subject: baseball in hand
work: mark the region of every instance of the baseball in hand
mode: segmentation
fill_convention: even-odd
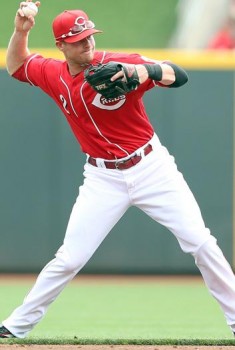
[[[23,14],[27,17],[32,16],[36,16],[38,12],[38,8],[35,3],[31,2],[28,2],[27,5],[22,7]]]

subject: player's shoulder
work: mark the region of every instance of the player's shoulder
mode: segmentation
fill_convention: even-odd
[[[135,63],[135,61],[140,59],[141,56],[137,53],[116,52],[108,51],[95,51],[94,60],[94,62],[106,63],[110,61],[114,61],[125,62]]]
[[[65,60],[63,60],[52,58],[48,58],[43,56],[39,54],[32,54],[34,55],[30,55],[25,63],[26,70],[30,70],[32,72],[40,72],[40,73],[50,77],[56,75],[60,74],[60,72],[64,70],[64,67],[66,64]]]
[[[106,52],[104,59],[104,64],[105,62],[114,61],[132,63],[138,63],[141,59],[141,55],[138,53],[117,52],[116,52]]]
[[[58,67],[63,65],[65,61],[65,60],[58,59],[47,57],[45,57],[39,54],[35,53],[36,54],[31,54],[27,59],[28,62],[32,61],[42,64],[47,64],[51,65],[58,66]]]
[[[110,52],[105,52],[102,62],[102,63],[106,63],[110,61],[115,61],[119,62],[135,64],[139,64],[146,63],[146,57],[143,57],[140,53],[130,52],[132,53],[124,52],[112,52],[108,51]]]
[[[149,58],[145,56],[144,56],[140,53],[130,52],[132,53],[124,52],[110,52],[105,51],[103,52],[97,52],[97,61],[101,62],[102,63],[106,63],[110,61],[116,61],[124,63],[138,64],[151,63],[161,63],[162,61],[157,60]]]

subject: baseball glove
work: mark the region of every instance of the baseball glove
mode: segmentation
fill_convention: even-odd
[[[94,90],[99,93],[106,98],[111,99],[128,93],[136,89],[140,84],[138,75],[136,70],[135,65],[131,64],[126,65],[116,62],[111,61],[106,64],[92,65],[88,68],[84,72],[85,79]],[[110,80],[112,76],[113,76],[120,71],[123,71],[123,76],[113,81]]]

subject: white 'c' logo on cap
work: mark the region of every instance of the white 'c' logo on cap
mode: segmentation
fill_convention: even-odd
[[[84,20],[86,19],[80,16],[78,17],[77,17],[75,21],[75,25],[79,25],[77,26],[83,25],[81,26],[85,25],[86,20]]]

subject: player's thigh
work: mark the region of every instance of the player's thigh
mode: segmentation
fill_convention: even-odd
[[[84,251],[96,249],[105,237],[126,211],[130,204],[128,194],[127,196],[125,183],[123,182],[119,172],[100,168],[96,169],[91,165],[87,165],[86,167],[84,183],[79,189],[79,193],[76,202],[73,207],[68,224],[66,233],[64,243],[70,250],[77,249]]]
[[[156,155],[156,163],[152,162],[157,166],[151,166],[151,172],[149,171],[147,181],[146,179],[145,187],[138,190],[138,199],[135,204],[142,210],[156,221],[168,228],[177,238],[183,250],[187,252],[194,253],[202,243],[208,240],[210,234],[208,229],[206,228],[197,202],[186,182],[183,176],[178,170],[173,157],[170,156],[167,151],[163,149],[161,154]]]

